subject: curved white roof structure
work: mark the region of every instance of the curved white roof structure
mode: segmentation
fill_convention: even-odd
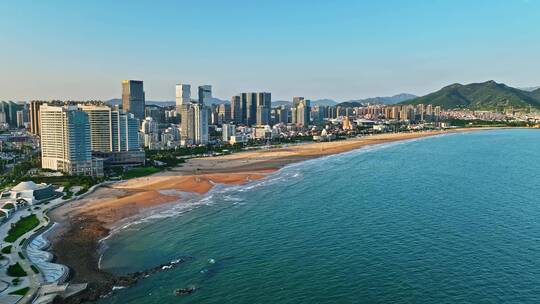
[[[37,184],[32,181],[26,181],[20,183],[14,187],[13,186],[12,191],[20,191],[37,190],[42,188],[43,187]]]

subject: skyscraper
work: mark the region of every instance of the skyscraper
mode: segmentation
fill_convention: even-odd
[[[299,105],[300,101],[304,100],[305,99],[304,97],[296,96],[294,97],[293,98],[293,107],[297,107]]]
[[[188,95],[188,89],[189,85],[181,85],[180,91],[178,85],[177,86],[177,111],[180,113],[181,119],[181,125],[180,138],[184,145],[200,144],[204,144],[208,143],[208,135],[209,111],[207,105],[212,97],[211,89],[211,85],[203,85],[198,87],[198,98],[197,102],[192,102],[190,99],[190,91]],[[182,101],[179,105],[178,98],[179,97]],[[180,97],[178,95],[181,91],[182,93]],[[222,113],[224,116],[226,111]]]
[[[193,145],[204,144],[208,143],[208,112],[206,107],[197,103],[193,103],[195,104],[182,105],[182,109],[181,113],[182,117],[181,128],[181,140],[184,145]]]
[[[255,124],[256,122],[256,106],[257,108],[256,99],[256,93],[250,92],[248,93],[242,93],[241,95],[242,99],[242,103],[246,105],[245,111],[246,115],[245,119],[245,123],[250,126]]]
[[[434,107],[433,111],[433,115],[436,120],[438,120],[440,118],[442,110],[441,106],[437,106],[435,107]]]
[[[75,106],[49,106],[45,104],[40,107],[40,116],[42,168],[56,170],[75,175],[95,175],[92,167],[91,142],[88,114],[84,112]]]
[[[112,131],[111,108],[104,105],[81,105],[80,107],[88,116],[90,130],[91,146],[91,151],[108,152],[113,151]]]
[[[236,95],[231,97],[231,118],[235,123],[240,124],[244,124],[246,115],[245,108],[245,104],[242,98],[242,96],[238,95]]]
[[[18,110],[16,114],[16,119],[17,123],[16,124],[18,128],[24,127],[24,110]]]
[[[30,132],[34,134],[35,135],[40,135],[40,128],[39,113],[40,107],[43,103],[43,101],[39,101],[33,100],[34,101],[30,101],[29,113],[30,123]]]
[[[165,108],[155,105],[150,105],[145,107],[145,118],[147,117],[151,117],[158,123],[165,123],[166,119],[165,118]]]
[[[276,118],[275,116],[276,122],[277,123],[282,123],[287,124],[289,121],[289,111],[285,106],[281,106],[281,107],[275,109],[276,113]]]
[[[297,99],[296,101],[293,98],[293,105],[296,103],[296,107],[294,107],[296,110],[296,124],[303,127],[307,127],[309,125],[310,121],[310,114],[311,110],[310,105],[310,101],[305,99],[302,96],[301,99]]]
[[[270,122],[271,97],[271,94],[267,92],[259,92],[257,93],[256,94],[257,98],[256,102],[257,106],[256,113],[256,124],[259,125],[268,125]]]
[[[218,107],[218,121],[220,124],[230,122],[231,120],[231,106],[228,104],[220,104]]]
[[[271,94],[267,92],[248,92],[244,93],[241,93],[240,97],[241,97],[239,105],[241,107],[245,107],[241,114],[245,113],[245,117],[243,120],[248,126],[255,125],[264,125],[269,124],[270,120],[271,98]]]
[[[23,108],[20,106],[12,101],[0,101],[0,112],[1,112],[5,113],[6,123],[7,123],[12,127],[17,127],[17,111]]]
[[[182,111],[181,110],[181,105],[183,104],[187,104],[191,102],[191,85],[187,84],[177,84],[176,87],[176,107],[178,112]]]
[[[138,119],[143,120],[145,113],[145,93],[143,87],[143,81],[135,80],[123,80],[122,83],[122,107],[123,111],[131,113]]]
[[[180,109],[181,117],[181,133],[180,131],[181,140],[184,145],[189,145],[194,144],[195,133],[194,128],[195,130],[195,121],[194,108],[191,103],[187,104],[183,104]]]
[[[211,85],[202,85],[198,87],[198,103],[204,105],[209,103],[211,98],[212,98],[212,89]]]
[[[194,144],[207,144],[209,139],[208,134],[208,110],[206,106],[202,104],[193,104],[194,112]]]
[[[296,125],[299,124],[299,115],[298,108],[300,104],[300,102],[304,100],[305,99],[304,97],[296,96],[294,97],[293,98],[293,103],[291,109],[292,114],[291,117],[291,123]]]
[[[91,147],[92,152],[115,152],[138,151],[140,150],[138,139],[138,132],[139,122],[132,113],[126,113],[122,111],[116,111],[105,105],[79,105],[80,109],[87,113],[89,123]]]
[[[291,107],[291,123],[295,125],[297,124],[297,120],[298,116],[297,114],[298,110],[297,112],[297,108],[298,107],[295,106]]]
[[[114,111],[118,116],[118,142],[119,140],[118,150],[119,152],[130,151],[140,151],[139,138],[138,134],[139,126],[139,120],[131,113],[127,113],[119,111]]]

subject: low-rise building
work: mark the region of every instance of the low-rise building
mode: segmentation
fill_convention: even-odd
[[[54,188],[51,185],[43,183],[37,184],[32,181],[27,181],[19,183],[10,190],[10,198],[15,200],[22,199],[26,200],[28,203],[32,204],[53,198],[55,194]]]

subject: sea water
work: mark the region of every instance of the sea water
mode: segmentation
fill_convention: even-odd
[[[190,198],[189,202],[163,209],[146,220],[115,233],[106,241],[108,246],[101,260],[101,268],[121,275],[146,269],[180,258],[186,260],[183,264],[142,279],[135,285],[115,292],[100,303],[456,303],[540,303],[540,130],[519,130],[487,131],[452,134],[372,146],[346,153],[307,161],[288,166],[262,180],[238,187],[220,187],[203,196]],[[176,288],[196,288],[193,294],[178,297],[174,294]]]

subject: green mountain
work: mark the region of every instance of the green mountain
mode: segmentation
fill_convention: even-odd
[[[493,81],[488,81],[481,83],[474,83],[465,85],[459,84],[453,84],[445,87],[433,93],[407,101],[401,102],[401,104],[410,104],[414,105],[422,103],[425,104],[431,104],[435,106],[440,106],[445,109],[464,108],[479,110],[488,110],[506,108],[522,109],[531,107],[540,109],[540,88],[530,92],[510,87],[504,84]]]

